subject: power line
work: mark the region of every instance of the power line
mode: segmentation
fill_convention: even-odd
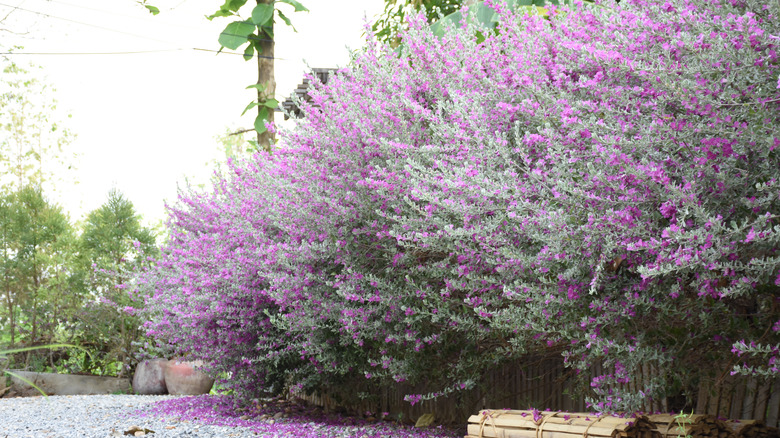
[[[134,51],[99,52],[9,52],[0,52],[0,55],[61,55],[70,56],[93,55],[123,55],[138,54],[161,53],[166,52],[189,51],[189,50],[196,51],[216,53],[222,53],[230,55],[235,55],[244,56],[243,53],[200,48],[177,48],[173,49],[142,50]],[[283,61],[289,61],[286,58],[272,57],[256,54],[252,57],[259,57],[265,59],[271,59]]]
[[[119,33],[135,37],[168,44],[176,44],[169,41],[165,41],[150,37],[122,31],[115,29],[61,17],[16,6],[12,6],[1,2],[0,6],[4,6],[9,8],[43,16],[112,32]],[[147,50],[143,51],[109,52],[92,52],[88,53],[84,52],[6,52],[1,54],[10,55],[104,55],[134,54],[162,52],[167,50]],[[273,42],[273,39],[263,39],[256,35],[241,35],[226,33],[223,35],[242,37],[252,41]],[[193,48],[190,50],[239,55],[244,56],[243,53],[197,48]],[[253,57],[286,61],[288,59],[265,56],[258,54],[254,54]],[[169,49],[168,51],[175,51],[188,50],[186,48]],[[83,7],[82,8],[108,13],[94,8]],[[68,3],[54,1],[57,3],[79,7]]]
[[[140,38],[172,44],[171,42],[160,40],[137,34],[121,31],[114,29],[70,19],[52,15],[15,6],[0,3],[0,6],[12,8],[12,10],[19,10],[47,17],[70,22],[109,31],[116,32]],[[87,7],[59,1],[55,0],[45,0],[50,2],[90,10],[107,14],[128,18],[144,21],[150,23],[155,21],[138,17],[134,17],[124,14],[119,14],[94,8]],[[248,40],[264,42],[274,42],[274,39],[265,39],[253,34],[247,35],[243,35],[221,32],[222,35],[241,37],[247,38]],[[196,26],[177,26],[190,29],[196,29]],[[262,28],[269,28],[267,25]]]
[[[44,0],[47,2],[58,4],[101,13],[109,15],[142,21],[148,23],[160,23],[159,19],[152,19],[148,18],[149,14],[146,14],[147,18],[129,15],[86,6],[66,2],[58,0]],[[163,24],[184,28],[193,29],[197,29],[197,26],[166,23]],[[184,0],[172,9],[171,10],[183,4],[186,0]]]
[[[227,54],[244,56],[244,53],[234,52],[227,52],[223,50],[218,50],[198,48],[194,48],[191,50],[200,51],[218,53],[223,53]],[[255,54],[251,57],[256,57],[264,59],[271,59],[284,61],[288,61],[288,59],[284,58],[264,56],[259,54]]]
[[[112,32],[118,33],[162,43],[173,44],[173,43],[146,36],[131,33],[115,29],[92,24],[66,18],[56,16],[37,11],[19,7],[20,6],[12,6],[4,3],[0,3],[0,6],[8,7],[9,8],[43,16],[55,19],[69,22]]]
[[[110,52],[0,52],[0,55],[115,55],[138,54],[153,53],[168,52],[183,51],[189,49],[179,48],[177,49],[168,49],[150,50],[132,51]]]
[[[7,55],[70,55],[74,56],[87,55],[118,55],[139,54],[169,52],[190,50],[208,52],[245,56],[243,53],[199,48],[177,48],[173,49],[146,50],[134,51],[100,52],[0,52],[0,54]],[[53,15],[20,7],[23,2],[18,6],[13,6],[0,2],[0,6],[11,8],[11,10],[18,10],[42,16],[108,31],[168,44],[176,44],[171,42],[106,27]],[[240,35],[224,33],[224,35],[242,37],[252,41],[273,42],[271,39],[263,39],[256,35]],[[112,14],[111,12],[101,10],[93,8],[85,7],[55,0],[48,0],[56,3]],[[275,57],[265,56],[257,53],[252,56],[263,59],[269,59],[287,61],[287,59]],[[113,15],[122,15],[113,13]]]
[[[18,6],[14,7],[13,8],[13,9],[6,14],[6,16],[1,19],[0,18],[0,22],[4,21],[12,14],[14,10],[20,6],[25,3],[26,0],[21,0],[21,1]]]

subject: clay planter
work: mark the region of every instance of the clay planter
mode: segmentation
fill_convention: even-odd
[[[170,360],[164,370],[165,381],[169,394],[176,395],[196,395],[207,394],[213,386],[214,380],[202,372],[193,367],[202,365],[202,361],[190,361]]]
[[[139,363],[134,374],[132,384],[135,394],[148,395],[168,394],[165,377],[165,369],[169,361],[165,359],[151,359]]]

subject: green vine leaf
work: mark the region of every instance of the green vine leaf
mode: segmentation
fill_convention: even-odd
[[[159,8],[156,7],[151,5],[146,5],[145,3],[145,7],[151,14],[156,15],[158,15],[160,12]]]
[[[285,23],[287,25],[291,27],[295,30],[289,18],[285,16],[283,12],[279,10],[277,10],[277,12],[279,16]]]
[[[276,2],[289,4],[295,8],[295,12],[299,12],[304,11],[308,12],[310,11],[299,2],[295,0],[276,0],[278,1]]]
[[[213,14],[205,18],[211,20],[218,17],[226,17],[236,15],[235,13],[245,4],[247,0],[226,0],[224,4],[220,8],[220,9]]]
[[[211,15],[207,15],[206,18],[211,21],[215,18],[222,17],[226,17],[234,15],[234,13],[228,10],[226,10],[220,9],[213,14]]]
[[[260,103],[262,102],[255,101],[253,101],[249,103],[244,110],[241,115],[243,116],[246,112],[262,104]]]
[[[237,12],[245,3],[246,5],[247,0],[226,0],[224,4],[220,7],[220,10],[227,10],[233,12]]]
[[[268,118],[268,107],[264,107],[259,110],[259,113],[255,120],[254,125],[255,130],[260,134],[261,134],[267,131],[265,124],[265,122]]]
[[[259,91],[260,92],[264,91],[266,87],[266,85],[261,83],[255,83],[257,84],[253,84],[246,87],[246,89],[255,89]]]
[[[228,24],[227,26],[222,32],[219,37],[218,42],[224,47],[234,50],[248,41],[248,37],[255,31],[256,27],[252,22],[246,21],[238,21]]]
[[[260,26],[266,25],[273,17],[274,8],[272,4],[259,4],[252,10],[252,21],[255,25]]]
[[[249,44],[244,51],[243,57],[245,61],[247,61],[253,58],[255,49],[254,48],[254,44]]]

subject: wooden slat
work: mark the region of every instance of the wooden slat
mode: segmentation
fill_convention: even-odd
[[[768,381],[763,381],[761,385],[759,385],[756,396],[756,403],[753,416],[745,418],[750,418],[758,420],[766,421],[766,417],[767,405],[771,393],[770,390],[771,386]]]
[[[711,397],[710,394],[710,388],[706,381],[699,382],[699,388],[696,405],[694,412],[696,414],[705,414],[708,410],[708,403]]]
[[[729,410],[728,412],[723,414],[724,417],[729,418],[745,418],[742,411],[743,405],[743,401],[746,394],[746,386],[743,384],[738,384],[734,386],[732,394],[732,398]]]
[[[776,379],[772,384],[771,395],[769,399],[766,414],[766,418],[765,422],[768,426],[773,427],[778,427],[778,417],[780,417],[780,379]]]
[[[728,412],[726,412],[730,407],[730,392],[722,386],[718,388],[715,404],[716,408],[714,409],[715,415],[724,416],[728,415]],[[709,410],[708,409],[708,413],[712,412],[714,411]]]
[[[741,415],[732,417],[732,418],[755,419],[754,409],[756,405],[756,400],[758,389],[758,385],[757,378],[752,377],[748,379],[743,397]]]

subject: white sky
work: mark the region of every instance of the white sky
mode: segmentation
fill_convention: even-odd
[[[191,50],[195,48],[218,50],[217,36],[231,20],[223,17],[210,22],[203,17],[218,9],[224,0],[148,0],[162,11],[154,17],[133,0],[0,0],[0,18],[11,12],[0,28],[27,33],[22,36],[0,31],[0,49],[6,50],[13,45],[25,46],[16,52],[80,53],[173,50],[155,53],[103,55],[14,55],[13,60],[21,64],[32,63],[42,67],[48,82],[54,85],[59,105],[74,116],[67,125],[78,137],[69,147],[79,155],[76,187],[60,187],[66,195],[56,200],[76,221],[103,203],[109,190],[114,186],[127,196],[149,224],[164,218],[164,200],[175,201],[177,185],[183,185],[185,177],[197,183],[207,182],[213,166],[208,163],[220,157],[221,152],[215,138],[228,128],[251,127],[254,116],[238,117],[255,95],[246,86],[256,82],[256,61],[243,61],[242,56]],[[297,29],[297,34],[282,23],[275,26],[277,99],[284,100],[301,80],[307,64],[312,67],[345,66],[349,58],[347,47],[356,49],[363,45],[363,18],[374,19],[383,9],[384,0],[300,0],[311,12],[293,13],[291,7],[280,5]],[[283,118],[277,112],[277,122]]]

